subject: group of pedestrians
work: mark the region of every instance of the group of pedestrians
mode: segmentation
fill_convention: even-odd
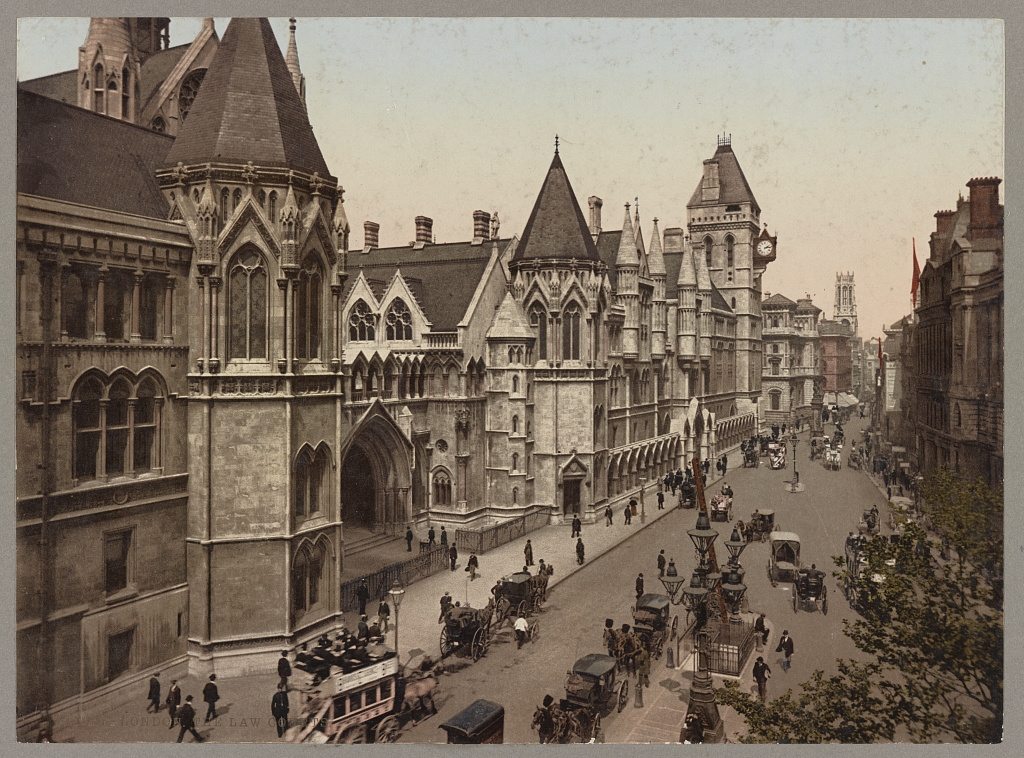
[[[204,738],[196,731],[195,725],[196,713],[192,704],[193,696],[187,695],[182,704],[182,692],[176,679],[172,679],[164,702],[167,706],[170,719],[169,729],[173,729],[176,723],[180,728],[177,742],[182,742],[186,732],[191,733],[195,742],[203,742]],[[220,697],[216,683],[216,674],[211,674],[203,690],[203,699],[208,704],[204,724],[217,719],[216,704]],[[161,684],[158,673],[154,673],[149,682],[147,712],[159,713],[161,706]]]

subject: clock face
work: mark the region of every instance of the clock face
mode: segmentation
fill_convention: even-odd
[[[764,240],[758,244],[757,249],[760,256],[766,257],[770,255],[772,251],[772,243],[768,240]]]

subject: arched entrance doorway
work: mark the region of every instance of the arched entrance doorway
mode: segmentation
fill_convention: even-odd
[[[342,522],[347,526],[374,530],[383,529],[390,525],[407,523],[411,517],[410,503],[413,451],[412,444],[378,398],[355,424],[342,447],[341,490]]]

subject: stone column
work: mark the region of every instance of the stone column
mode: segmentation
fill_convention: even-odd
[[[141,302],[141,288],[144,276],[141,272],[135,272],[133,279],[133,288],[131,306],[131,326],[129,342],[134,343],[140,343],[142,338],[140,325],[141,315],[140,310]]]
[[[331,285],[332,301],[332,350],[330,364],[332,371],[338,372],[341,364],[340,337],[340,330],[341,326],[339,318],[340,297],[341,285]]]
[[[135,413],[136,399],[129,398],[127,402],[127,420],[129,431],[127,438],[127,446],[125,473],[130,477],[135,477],[134,448],[134,434],[130,431],[134,429],[134,417]]]
[[[106,342],[105,323],[104,306],[105,308],[105,280],[106,270],[101,268],[98,278],[96,288],[96,299],[95,312],[96,316],[94,336],[95,341],[100,342]]]
[[[282,278],[276,281],[282,293],[282,343],[278,365],[280,373],[285,373],[289,370],[290,366],[288,359],[289,351],[288,347],[289,327],[288,323],[289,311],[289,288],[287,279]]]
[[[206,349],[205,336],[206,332],[205,325],[206,314],[205,277],[201,275],[196,278],[198,288],[200,313],[200,331],[199,348],[200,354],[196,364],[201,374],[206,372],[206,359],[207,353]]]
[[[467,507],[466,476],[467,463],[470,456],[467,454],[456,454],[457,468],[457,472],[456,476],[457,480],[457,502],[460,510],[465,511]]]
[[[219,307],[219,291],[222,280],[220,277],[215,276],[209,278],[210,288],[211,313],[210,320],[211,345],[210,354],[210,368],[211,372],[216,373],[219,369],[220,362],[219,357],[219,347],[218,343],[219,323],[218,315]]]
[[[175,287],[175,279],[172,275],[165,278],[164,297],[163,328],[163,343],[168,344],[173,344],[173,307],[172,309],[173,297],[172,293]]]

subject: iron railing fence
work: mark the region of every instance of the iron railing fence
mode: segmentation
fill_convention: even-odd
[[[357,589],[361,581],[366,580],[370,602],[377,601],[386,594],[396,580],[404,587],[448,568],[448,550],[439,546],[422,551],[411,559],[384,567],[375,572],[345,582],[341,585],[340,594],[341,610],[346,611],[358,607]]]
[[[479,554],[508,543],[547,524],[549,520],[548,512],[539,510],[509,520],[478,529],[457,529],[455,533],[455,544],[460,551],[475,552]]]

